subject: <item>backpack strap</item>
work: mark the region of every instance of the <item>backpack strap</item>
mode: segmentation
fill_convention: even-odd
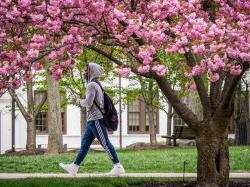
[[[103,92],[104,92],[104,91],[100,83],[97,79],[93,78],[95,79],[91,80],[91,82],[96,82],[100,87]],[[94,103],[97,107],[103,116],[104,118],[104,114],[100,107],[94,99]]]
[[[96,102],[94,99],[94,103],[97,107],[103,116],[104,118],[104,114],[100,107]]]
[[[104,92],[104,90],[101,84],[98,79],[99,78],[95,78],[90,81],[93,82],[94,82],[98,84],[103,92]]]

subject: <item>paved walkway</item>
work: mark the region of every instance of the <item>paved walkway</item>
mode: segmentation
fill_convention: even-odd
[[[70,178],[74,177],[69,174],[63,173],[0,173],[0,179],[13,179],[32,178],[55,178],[53,177],[60,178]],[[181,173],[127,173],[120,176],[121,177],[138,177],[157,178],[183,178],[183,174]],[[97,173],[93,174],[87,173],[79,173],[81,174],[77,174],[76,178],[82,178],[101,177],[111,177],[104,173]],[[230,173],[230,178],[233,179],[249,179],[250,182],[250,173]],[[185,178],[196,178],[198,174],[194,173],[185,173]]]

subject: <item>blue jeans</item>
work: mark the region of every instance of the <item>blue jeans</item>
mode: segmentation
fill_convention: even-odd
[[[80,165],[83,160],[86,156],[91,144],[96,137],[98,139],[102,146],[108,154],[109,158],[112,160],[113,164],[119,163],[118,157],[115,150],[113,146],[109,140],[107,132],[103,119],[99,119],[99,120],[92,121],[88,121],[85,129],[85,133],[82,139],[81,143],[81,147],[79,152],[74,163],[77,165]]]

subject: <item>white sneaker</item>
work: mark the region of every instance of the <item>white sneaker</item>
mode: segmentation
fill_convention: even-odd
[[[120,163],[116,163],[118,164],[115,164],[113,168],[108,174],[110,176],[118,176],[122,174],[125,174],[125,171],[123,167]]]
[[[74,176],[76,176],[77,172],[78,172],[79,166],[73,163],[69,164],[60,163],[59,166],[61,167],[67,172]]]

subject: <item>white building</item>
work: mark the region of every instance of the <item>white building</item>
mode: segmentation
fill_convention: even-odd
[[[149,142],[148,123],[146,119],[145,111],[145,105],[141,102],[133,102],[133,105],[125,106],[122,107],[122,148],[124,148],[128,145],[139,142]],[[68,149],[80,148],[81,138],[80,109],[77,107],[72,105],[68,105],[65,110],[64,115],[64,120],[63,124],[64,128],[63,140],[63,144],[67,144]],[[11,98],[7,93],[0,98],[0,143],[1,153],[3,153],[7,150],[11,149],[12,141],[12,135],[11,112]],[[26,123],[20,111],[16,109],[15,130],[15,144],[16,150],[20,150],[25,149],[26,143]],[[36,138],[37,146],[39,145],[45,148],[47,145],[48,139],[46,123],[46,113],[40,113],[37,119],[36,130],[37,128],[37,133]],[[167,134],[167,116],[165,112],[160,109],[155,116],[157,120],[157,142],[166,141],[160,137]],[[120,147],[120,130],[118,127],[118,130],[109,135],[111,141],[115,147]],[[23,92],[18,90],[17,93],[22,103],[25,105],[26,101],[26,94]],[[117,106],[118,111],[119,113],[119,106]],[[100,146],[98,145],[92,145],[95,146]]]

